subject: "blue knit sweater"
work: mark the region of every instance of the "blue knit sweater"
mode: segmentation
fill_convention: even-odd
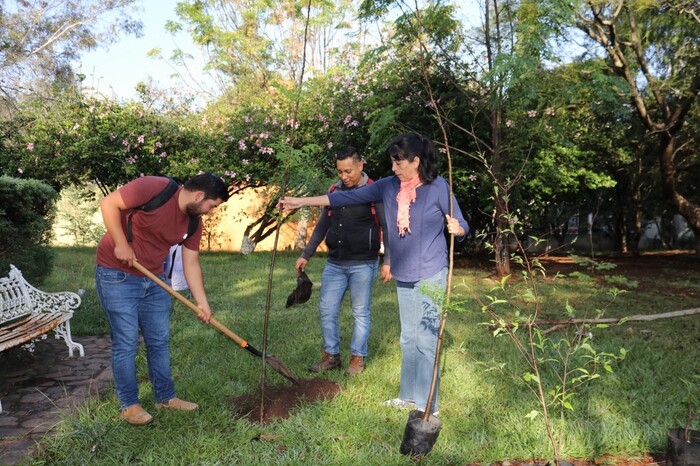
[[[397,219],[398,205],[396,198],[400,188],[400,181],[395,175],[379,180],[372,184],[361,189],[342,192],[338,191],[329,194],[330,205],[334,208],[339,206],[372,202],[383,202],[387,228],[384,234],[384,245],[391,250],[391,273],[397,281],[414,282],[434,276],[443,268],[448,266],[448,249],[445,232],[445,215],[449,215],[449,186],[444,178],[439,177],[431,183],[419,186],[416,190],[416,201],[410,205],[410,226],[411,232],[402,237],[398,235]],[[453,195],[453,215],[464,229],[465,233],[469,231],[469,227]]]

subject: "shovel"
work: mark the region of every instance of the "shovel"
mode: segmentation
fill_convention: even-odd
[[[164,289],[198,315],[202,311],[194,304],[172,288],[148,270],[137,261],[133,261],[133,267],[142,273]],[[240,346],[256,356],[263,357],[263,354],[252,346],[213,317],[208,322],[230,338]],[[292,373],[280,359],[273,355],[267,354],[264,359],[274,370],[295,384],[299,383]]]

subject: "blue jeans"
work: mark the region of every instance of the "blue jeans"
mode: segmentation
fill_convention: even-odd
[[[116,393],[123,410],[139,402],[139,391],[136,376],[136,357],[138,349],[138,336],[140,328],[145,342],[149,377],[152,385],[156,403],[166,402],[175,396],[174,382],[171,375],[169,350],[171,299],[166,291],[147,277],[138,277],[116,269],[102,267],[98,265],[95,272],[96,286],[99,298],[110,325],[110,332],[112,343],[112,369],[116,387]],[[166,278],[161,274],[160,279]]]
[[[401,326],[400,342],[402,353],[402,360],[399,399],[415,402],[417,408],[425,411],[431,384],[436,352],[441,310],[437,307],[430,295],[425,293],[427,289],[444,294],[446,287],[447,267],[433,276],[416,282],[405,282],[397,281],[397,294],[399,306]],[[438,411],[438,396],[439,376],[438,371],[438,380],[432,404],[432,413]]]
[[[354,326],[352,339],[350,344],[351,354],[357,356],[366,357],[370,328],[370,311],[372,286],[377,274],[378,266],[378,258],[375,262],[356,265],[341,265],[337,263],[327,262],[322,274],[322,283],[320,293],[320,322],[324,343],[323,350],[332,355],[340,354],[340,339],[338,318],[342,299],[346,291],[350,289],[350,297]]]

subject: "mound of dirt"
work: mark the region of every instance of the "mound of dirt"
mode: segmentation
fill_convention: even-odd
[[[244,418],[254,423],[267,424],[277,419],[288,419],[291,410],[306,403],[311,403],[321,400],[330,400],[340,393],[340,385],[336,382],[320,378],[312,379],[299,379],[298,384],[281,386],[266,387],[263,408],[262,422],[260,414],[260,393],[235,397],[231,398],[235,418]]]

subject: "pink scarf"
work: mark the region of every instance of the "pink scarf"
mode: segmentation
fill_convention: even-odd
[[[421,182],[418,173],[412,180],[401,182],[399,194],[398,192],[396,199],[398,203],[397,224],[400,236],[404,237],[407,231],[411,234],[410,223],[410,216],[409,214],[410,204],[416,200],[416,188]]]

